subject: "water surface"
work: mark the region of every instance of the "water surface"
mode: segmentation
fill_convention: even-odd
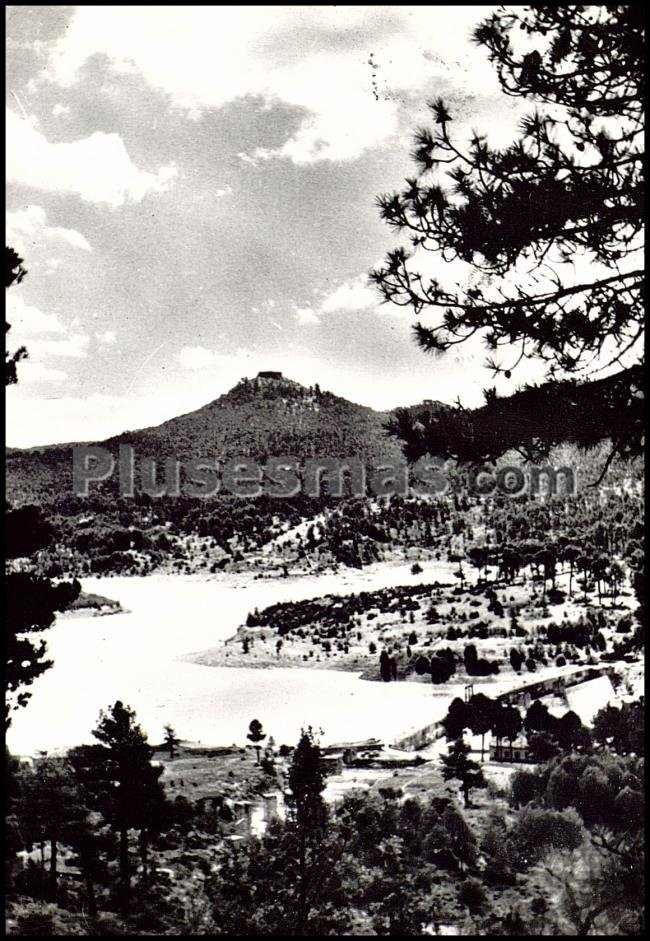
[[[214,645],[232,635],[250,610],[280,601],[297,600],[335,592],[342,594],[400,584],[414,584],[438,580],[452,581],[451,566],[425,564],[423,573],[411,575],[410,565],[381,563],[359,571],[282,579],[254,579],[250,575],[117,577],[82,579],[84,589],[118,600],[126,610],[122,613],[100,617],[87,615],[61,616],[45,635],[54,667],[33,683],[29,706],[15,713],[6,739],[15,754],[31,754],[40,749],[52,751],[91,741],[100,709],[119,699],[133,707],[151,742],[161,741],[163,726],[170,722],[182,739],[209,744],[243,743],[250,721],[256,717],[277,742],[295,742],[302,726],[308,724],[323,729],[323,743],[364,739],[373,736],[388,741],[445,713],[446,698],[434,695],[429,684],[367,682],[343,671],[309,668],[242,669],[209,667],[185,662],[180,658]]]

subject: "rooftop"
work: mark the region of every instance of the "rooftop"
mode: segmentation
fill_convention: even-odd
[[[565,693],[569,708],[577,714],[585,725],[591,725],[597,712],[615,699],[615,692],[609,676],[601,676],[576,685],[566,688]]]

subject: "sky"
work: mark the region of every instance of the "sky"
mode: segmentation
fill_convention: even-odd
[[[491,7],[392,6],[126,7],[7,7],[7,242],[23,255],[29,276],[7,292],[10,349],[25,342],[30,352],[7,396],[7,441],[11,447],[103,438],[121,431],[151,425],[202,406],[261,369],[278,369],[291,378],[381,410],[430,399],[479,405],[484,387],[513,388],[483,367],[487,353],[480,344],[463,345],[436,359],[426,355],[413,343],[409,311],[382,304],[367,274],[399,240],[379,218],[376,196],[399,188],[416,170],[409,156],[414,128],[428,123],[427,101],[440,95],[448,102],[459,141],[478,129],[496,146],[512,139],[522,104],[504,96],[485,54],[468,37]],[[542,377],[535,363],[512,378],[521,381]]]

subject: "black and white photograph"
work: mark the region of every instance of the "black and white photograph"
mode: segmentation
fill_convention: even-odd
[[[6,100],[5,335],[5,932],[10,936],[641,936],[645,930],[645,771],[644,289],[646,26],[642,4],[552,5],[5,5]]]

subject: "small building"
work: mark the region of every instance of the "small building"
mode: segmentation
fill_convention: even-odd
[[[526,738],[519,737],[511,743],[507,741],[493,742],[490,745],[490,760],[497,762],[528,762],[533,761],[532,754]]]
[[[345,758],[352,756],[350,754],[368,756],[374,753],[381,752],[384,746],[382,742],[375,738],[370,738],[366,740],[358,742],[347,742],[321,746],[321,754],[326,755],[340,752]]]
[[[279,811],[279,804],[278,802],[279,792],[269,792],[261,795],[265,819],[269,821],[276,819],[280,816]]]
[[[328,774],[338,774],[342,772],[343,768],[343,752],[335,752],[322,756],[321,755],[320,763],[321,769]]]
[[[219,792],[208,792],[201,795],[195,802],[197,808],[200,813],[207,813],[211,811],[215,813],[221,810],[224,804],[224,795]]]
[[[63,880],[76,882],[82,880],[82,873],[79,858],[70,852],[60,848],[57,859],[57,874]],[[30,862],[44,867],[45,871],[49,872],[51,861],[51,845],[47,842],[42,848],[34,847],[30,850],[22,850],[15,855],[24,869]]]
[[[265,370],[259,372],[257,378],[259,379],[282,380],[283,376],[282,372],[280,371]]]
[[[249,819],[252,813],[253,805],[250,800],[241,799],[233,801],[233,809],[236,814]]]

